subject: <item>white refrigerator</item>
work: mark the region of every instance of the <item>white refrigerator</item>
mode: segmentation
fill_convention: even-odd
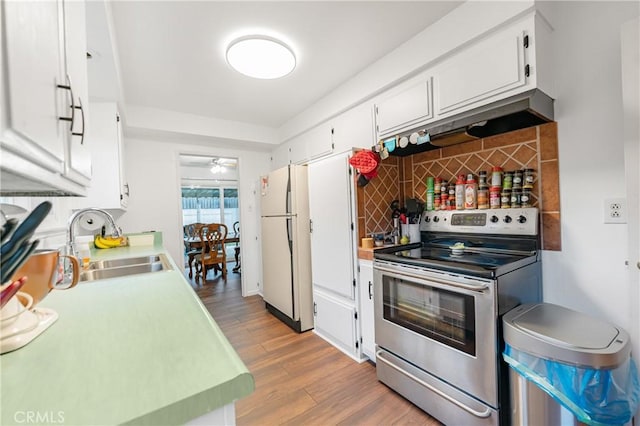
[[[261,178],[261,214],[263,277],[263,296],[267,310],[297,332],[307,331],[313,328],[313,304],[311,272],[309,206],[308,193],[308,178],[306,166],[290,165]]]

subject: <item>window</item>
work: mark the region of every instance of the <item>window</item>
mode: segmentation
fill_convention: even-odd
[[[182,207],[183,223],[185,225],[197,222],[204,223],[223,223],[227,226],[230,233],[233,231],[233,223],[239,220],[238,197],[238,192],[237,188],[220,186],[221,187],[199,188],[182,187]]]

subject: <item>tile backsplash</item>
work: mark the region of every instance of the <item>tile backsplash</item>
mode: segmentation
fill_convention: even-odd
[[[406,198],[415,198],[424,202],[426,197],[426,176],[440,177],[448,181],[460,174],[472,173],[476,175],[481,169],[490,172],[491,166],[500,165],[505,170],[532,168],[536,171],[532,199],[532,205],[540,209],[541,219],[542,247],[546,250],[561,251],[559,179],[557,136],[557,123],[553,122],[542,125],[421,153],[405,157],[389,157],[380,164],[378,177],[371,180],[368,186],[357,188],[358,214],[358,229],[360,239],[374,232],[389,231],[392,225],[390,204],[392,200],[397,199],[403,203]]]

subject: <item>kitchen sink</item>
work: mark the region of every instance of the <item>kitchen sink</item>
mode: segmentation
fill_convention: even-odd
[[[147,273],[164,271],[172,269],[165,255],[157,255],[141,257],[116,259],[96,261],[90,263],[87,268],[83,269],[80,274],[79,281],[85,282]]]
[[[148,264],[162,261],[159,255],[153,255],[151,256],[137,257],[94,261],[89,263],[87,270],[94,270],[112,268],[116,268],[133,265]]]

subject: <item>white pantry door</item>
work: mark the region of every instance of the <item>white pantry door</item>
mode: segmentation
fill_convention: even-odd
[[[309,199],[310,215],[312,223],[311,243],[312,261],[312,280],[314,287],[320,287],[343,297],[353,300],[355,296],[353,265],[353,252],[351,191],[348,158],[348,154],[342,154],[309,164]]]
[[[638,79],[640,72],[640,46],[639,42],[640,34],[640,18],[636,18],[622,25],[621,34],[622,82],[623,104],[625,169],[628,206],[627,224],[630,236],[628,250],[629,283],[631,322],[632,326],[630,331],[634,344],[632,350],[637,358],[640,351],[640,228],[640,125],[638,117],[640,117],[640,85]],[[640,415],[640,411],[636,414]]]

